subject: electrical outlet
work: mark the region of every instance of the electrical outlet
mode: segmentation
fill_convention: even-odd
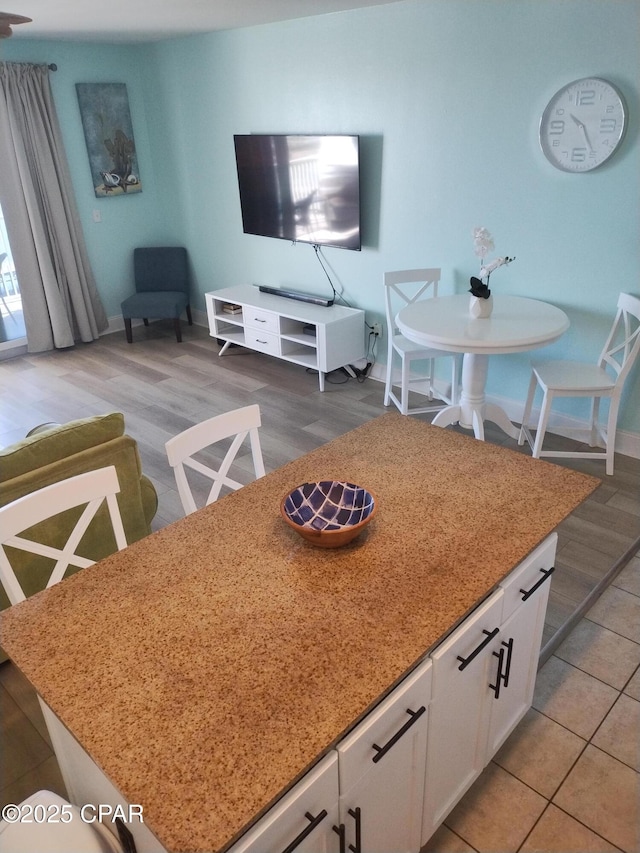
[[[372,329],[371,333],[372,335],[381,337],[382,335],[382,328],[380,323],[376,322],[372,323]]]

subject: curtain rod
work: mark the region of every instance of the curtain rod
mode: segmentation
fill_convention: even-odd
[[[54,72],[58,70],[58,66],[54,63],[52,63],[45,66],[51,71]],[[21,64],[28,65],[32,64],[34,68],[37,65],[30,63],[23,63],[17,62],[19,63],[5,63],[8,64]],[[41,67],[46,67],[43,65],[37,64]],[[4,63],[0,63],[1,64],[6,64]]]

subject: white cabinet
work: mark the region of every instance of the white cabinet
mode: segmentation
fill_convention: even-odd
[[[421,665],[371,713],[337,747],[339,758],[341,850],[363,853],[418,853],[420,847],[425,773],[428,709],[431,693],[431,661]]]
[[[498,589],[432,654],[433,668],[432,700],[428,736],[422,843],[426,842],[483,769],[485,761],[489,706],[488,697],[492,649],[499,632],[504,592]]]
[[[531,706],[535,685],[539,655],[557,540],[555,533],[532,553],[501,585],[504,592],[500,644],[497,650],[497,670],[498,686],[493,695],[487,746],[487,761],[491,759]]]
[[[205,295],[210,335],[225,342],[218,355],[223,355],[232,343],[319,371],[319,389],[324,391],[324,375],[329,372],[362,359],[365,354],[365,334],[364,311],[339,305],[323,306],[293,300],[280,296],[264,293],[252,286],[243,285],[210,292]]]
[[[428,736],[422,844],[425,844],[493,756],[530,707],[534,690],[538,659],[557,538],[555,533],[533,552],[500,585],[433,654],[433,685]]]
[[[338,828],[338,753],[332,752],[323,759],[298,783],[250,830],[230,849],[229,853],[300,853],[341,853]]]

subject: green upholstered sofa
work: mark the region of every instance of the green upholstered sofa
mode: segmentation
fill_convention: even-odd
[[[120,487],[118,500],[128,544],[140,539],[151,533],[151,522],[157,510],[158,502],[154,485],[142,473],[137,443],[129,436],[124,434],[124,417],[120,412],[72,421],[38,433],[0,451],[0,506],[55,482],[92,470],[110,465],[116,466]],[[9,557],[27,596],[43,588],[52,569],[52,562],[46,558],[7,548]],[[116,547],[106,507],[102,507],[82,539],[77,553],[97,561],[115,551]],[[59,547],[63,545],[82,510],[74,509],[42,523],[38,534],[49,544]],[[4,590],[0,586],[0,610],[10,606]],[[0,662],[7,658],[0,648]],[[78,570],[71,567],[68,573]]]

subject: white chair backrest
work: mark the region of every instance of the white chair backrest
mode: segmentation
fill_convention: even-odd
[[[206,500],[207,505],[217,500],[224,485],[236,491],[244,485],[232,479],[228,475],[232,464],[245,439],[249,436],[256,478],[264,477],[265,471],[260,444],[258,430],[261,425],[260,406],[253,404],[209,419],[186,430],[168,441],[165,446],[169,463],[174,470],[178,490],[186,515],[195,512],[197,508],[195,500],[186,475],[185,466],[191,468],[213,481],[210,491]],[[208,446],[233,436],[233,440],[220,466],[217,470],[193,458],[194,455]]]
[[[616,385],[622,386],[633,364],[640,353],[640,298],[625,293],[621,293],[618,300],[617,311],[612,327],[601,354],[598,363],[602,368],[607,366],[613,370],[616,375]]]
[[[12,605],[24,601],[26,597],[5,551],[6,546],[49,558],[55,563],[45,588],[50,587],[61,580],[70,565],[86,568],[95,562],[74,553],[101,505],[106,501],[118,550],[128,547],[116,496],[120,490],[117,472],[113,465],[63,480],[20,498],[0,508],[0,580]],[[44,521],[70,509],[87,504],[62,550],[43,543],[20,537],[19,534]]]
[[[406,306],[428,296],[437,296],[439,282],[441,277],[441,268],[425,268],[423,269],[399,270],[384,273],[386,315],[388,329],[394,334],[396,330],[395,317],[400,310]]]

